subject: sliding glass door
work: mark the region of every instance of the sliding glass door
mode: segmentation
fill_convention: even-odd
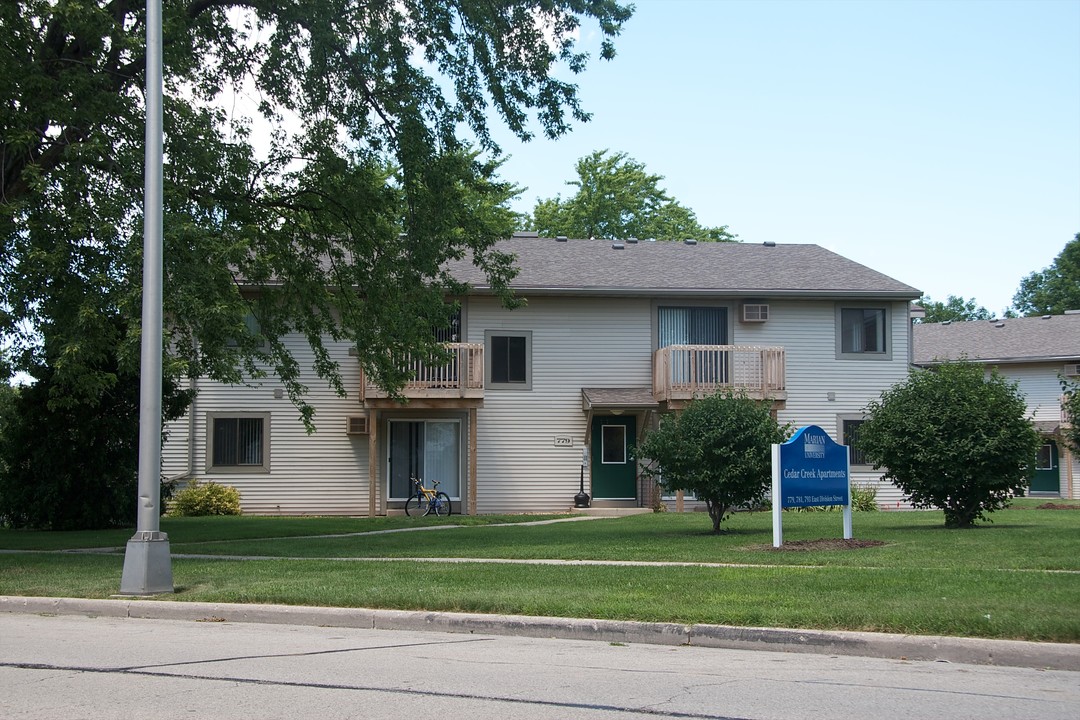
[[[389,432],[389,485],[388,500],[405,500],[411,493],[411,477],[422,479],[426,487],[432,487],[435,481],[440,482],[439,489],[455,500],[460,500],[461,452],[461,422],[455,419],[445,420],[391,420]]]

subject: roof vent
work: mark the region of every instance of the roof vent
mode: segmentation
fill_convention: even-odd
[[[567,236],[563,235],[559,235],[555,237],[556,242],[567,242],[568,240]]]
[[[941,322],[941,325],[946,326],[946,325],[950,325],[952,322],[952,320],[946,320]]]
[[[1005,326],[1005,323],[1002,321],[1000,321],[995,323],[995,327],[996,327],[1000,328]]]
[[[539,238],[539,232],[535,231],[515,231],[512,236],[514,238]]]
[[[629,237],[631,238],[627,238],[626,242],[630,244],[638,244],[639,240],[635,237]]]
[[[764,243],[763,241],[763,246],[768,247],[775,247],[776,245],[775,241],[765,241]]]
[[[621,250],[625,247],[623,243],[621,242],[613,242],[611,247],[615,250]]]
[[[697,244],[697,240],[692,238],[688,238],[683,241],[685,245],[690,245],[692,246]]]
[[[1047,320],[1051,318],[1053,316],[1048,314],[1046,315],[1041,316],[1041,319]]]

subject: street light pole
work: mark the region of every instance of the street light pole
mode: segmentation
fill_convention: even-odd
[[[162,369],[163,141],[162,19],[161,0],[147,0],[145,175],[144,198],[144,237],[141,345],[137,530],[127,543],[120,594],[147,595],[174,591],[168,536],[160,530],[161,401]]]

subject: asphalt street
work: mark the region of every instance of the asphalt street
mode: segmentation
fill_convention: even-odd
[[[1069,718],[1080,718],[1080,673],[1070,671],[698,647],[432,632],[229,622],[210,616],[201,621],[0,613],[0,717],[53,719],[164,718],[526,718],[784,718],[888,718]]]

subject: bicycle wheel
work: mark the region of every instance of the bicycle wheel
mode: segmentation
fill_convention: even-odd
[[[419,498],[415,495],[410,496],[405,505],[405,512],[407,516],[422,516],[427,514],[428,508],[428,504],[425,498]]]
[[[451,502],[449,496],[443,492],[438,492],[432,504],[432,510],[434,510],[435,514],[441,516],[448,516],[451,514],[452,510]]]

